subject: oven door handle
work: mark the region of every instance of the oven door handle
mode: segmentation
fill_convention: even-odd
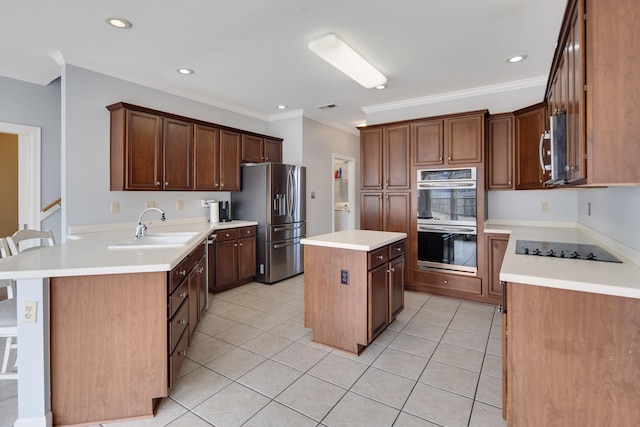
[[[476,181],[457,181],[455,182],[418,182],[418,188],[427,189],[432,188],[445,189],[468,188],[476,188]]]
[[[438,226],[422,225],[418,226],[419,231],[425,231],[442,232],[463,233],[472,234],[476,234],[476,229],[471,227],[452,227]]]

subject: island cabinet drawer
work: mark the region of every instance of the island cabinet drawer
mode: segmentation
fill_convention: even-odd
[[[368,270],[373,269],[389,261],[389,253],[388,246],[384,246],[384,247],[368,252]]]
[[[171,319],[181,305],[183,301],[187,298],[188,292],[188,280],[183,280],[176,290],[170,294],[169,299],[169,318]]]
[[[233,229],[228,229],[220,230],[216,232],[216,242],[228,241],[237,239],[238,237],[238,229],[236,228],[231,228]]]
[[[188,323],[188,304],[187,299],[181,306],[174,317],[169,321],[169,352],[172,353],[182,334],[187,327]]]
[[[480,278],[455,274],[451,274],[428,271],[414,271],[414,280],[416,284],[424,284],[432,287],[481,295],[482,291],[482,282]]]
[[[173,293],[175,290],[187,276],[205,252],[205,245],[200,244],[173,269],[169,273],[169,288],[168,290],[169,294]]]
[[[401,240],[401,241],[393,243],[388,246],[389,254],[388,253],[389,260],[395,259],[399,256],[403,255],[405,252],[405,240]]]
[[[172,354],[170,354],[169,361],[169,382],[168,387],[172,388],[177,377],[182,364],[186,356],[189,341],[187,332],[184,332],[178,341],[176,346]]]

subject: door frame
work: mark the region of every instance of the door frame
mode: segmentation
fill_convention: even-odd
[[[27,228],[37,230],[41,229],[40,213],[41,201],[41,128],[37,127],[4,122],[0,122],[0,133],[14,134],[18,134],[18,193],[19,191],[18,212],[19,229]]]
[[[347,162],[348,166],[347,170],[348,188],[348,194],[350,206],[350,210],[348,214],[348,222],[352,227],[350,228],[355,229],[357,225],[356,220],[356,208],[357,204],[355,190],[355,158],[350,156],[334,153],[332,153],[331,170],[335,171],[335,161]],[[334,213],[335,205],[334,176],[332,172],[331,177],[331,219],[332,217],[331,225],[332,223],[331,230],[335,232],[335,211]]]

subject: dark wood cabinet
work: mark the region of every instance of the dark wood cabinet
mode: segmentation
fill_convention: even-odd
[[[192,180],[192,151],[193,125],[190,123],[170,118],[163,118],[162,149],[163,182],[161,188],[163,190],[178,190],[187,191],[193,189]]]
[[[506,252],[509,236],[501,234],[486,234],[486,247],[488,255],[488,275],[489,281],[487,290],[489,295],[498,296],[502,296],[503,292],[502,286],[499,275],[503,259]]]
[[[383,221],[384,216],[383,211],[383,192],[362,192],[361,195],[360,212],[360,229],[367,230],[372,230],[383,231]]]
[[[242,136],[242,147],[241,160],[243,163],[282,162],[282,141],[274,139],[260,137],[252,135],[244,134]]]
[[[378,128],[362,129],[360,135],[361,143],[360,147],[361,153],[361,190],[391,190],[410,189],[409,163],[410,131],[409,124]]]
[[[194,128],[194,190],[199,191],[220,191],[220,168],[221,164],[220,143],[220,130],[217,128],[196,124]]]
[[[369,269],[367,274],[368,286],[368,341],[372,342],[390,323],[394,321],[397,315],[404,307],[404,249],[405,241],[403,240],[372,251],[368,253],[368,265]]]
[[[383,264],[373,269],[368,272],[368,299],[369,303],[368,316],[368,339],[370,343],[388,326],[389,322],[388,314],[389,312],[389,295],[387,265]]]
[[[120,102],[106,107],[111,113],[110,136],[110,190],[115,191],[129,190],[216,191],[241,191],[240,166],[243,161],[261,161],[282,162],[282,140],[271,137],[246,134],[238,130],[164,112]]]
[[[637,39],[628,35],[636,34],[637,18],[637,3],[633,0],[570,0],[566,9],[551,69],[545,100],[548,104],[549,113],[566,112],[567,158],[567,178],[577,184],[597,185],[616,184],[640,184],[640,169],[637,165],[637,160],[640,155],[640,121],[631,118],[640,98],[640,83],[634,71],[640,69],[640,58],[637,54]]]
[[[241,133],[226,130],[220,130],[220,156],[221,160],[220,167],[220,191],[241,191],[240,175],[241,141]]]
[[[256,226],[233,228],[218,231],[215,246],[216,255],[215,257],[216,267],[215,285],[213,292],[220,292],[240,285],[251,281],[255,275],[256,271]]]
[[[417,166],[458,165],[475,164],[483,162],[484,136],[484,122],[487,111],[473,112],[418,121],[412,123],[412,141],[413,163]]]
[[[204,312],[207,296],[205,258],[203,252],[196,263],[188,274],[189,302],[189,337],[191,338]]]
[[[509,190],[514,188],[513,182],[514,166],[514,115],[509,113],[490,116],[487,121],[487,131],[488,135],[487,148],[487,152],[486,185],[488,190]]]
[[[515,190],[534,189],[544,189],[544,182],[550,179],[550,171],[543,172],[540,162],[540,139],[546,128],[547,118],[547,111],[546,104],[541,103],[514,112],[515,128]],[[549,164],[550,160],[548,154],[544,153],[545,164]]]

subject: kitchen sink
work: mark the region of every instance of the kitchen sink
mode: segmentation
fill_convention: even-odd
[[[181,247],[186,245],[200,233],[195,232],[177,232],[173,233],[153,233],[141,238],[130,238],[108,246],[109,249],[145,249],[162,248]]]

